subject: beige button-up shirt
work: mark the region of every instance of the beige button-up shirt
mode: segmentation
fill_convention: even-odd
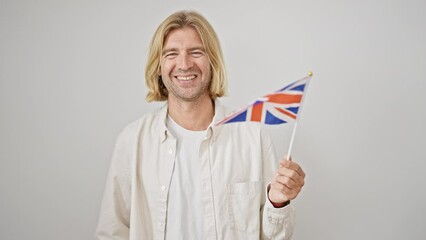
[[[215,105],[215,116],[200,147],[200,163],[204,228],[205,239],[290,239],[293,233],[294,223],[294,211],[291,205],[278,209],[273,207],[267,198],[267,186],[278,166],[271,140],[263,133],[258,123],[238,123],[215,126],[216,123],[225,117],[225,108],[216,100]],[[167,105],[157,111],[146,115],[128,126],[121,132],[117,140],[108,175],[96,235],[99,240],[114,239],[121,240],[164,239],[167,214],[168,191],[176,157],[176,139],[166,127]]]

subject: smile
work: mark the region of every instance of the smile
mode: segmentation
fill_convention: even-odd
[[[175,78],[181,81],[188,81],[193,79],[196,78],[196,75],[189,75],[185,76],[175,76]]]

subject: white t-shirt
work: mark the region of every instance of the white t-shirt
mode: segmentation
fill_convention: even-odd
[[[169,116],[167,118],[167,126],[170,131],[177,140],[177,147],[176,158],[170,185],[167,204],[166,237],[167,240],[178,240],[203,239],[204,226],[201,199],[201,181],[199,159],[200,145],[202,141],[206,136],[208,130],[200,131],[193,131],[185,129],[179,125]]]

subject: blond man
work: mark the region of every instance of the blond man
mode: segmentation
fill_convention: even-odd
[[[303,187],[305,174],[296,162],[283,160],[278,164],[271,141],[263,132],[259,125],[254,123],[241,123],[215,126],[229,112],[218,99],[226,93],[227,81],[220,45],[215,32],[206,19],[198,13],[190,11],[181,11],[171,15],[160,24],[152,39],[146,70],[147,101],[166,101],[165,105],[159,110],[144,116],[124,129],[118,138],[109,171],[96,235],[98,239],[246,239],[290,239],[294,230],[294,211],[290,203],[299,193]]]

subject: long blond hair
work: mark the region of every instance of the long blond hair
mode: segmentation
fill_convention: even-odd
[[[167,36],[172,30],[187,27],[191,27],[196,30],[200,37],[203,44],[209,60],[212,73],[212,77],[209,88],[209,92],[210,96],[213,100],[226,94],[227,90],[227,84],[226,73],[221,48],[218,38],[214,30],[207,20],[199,13],[192,11],[180,11],[171,15],[162,22],[157,29],[151,41],[149,54],[145,72],[146,83],[148,90],[146,98],[147,102],[156,101],[163,101],[167,100],[168,92],[164,85],[160,76],[159,77],[162,53],[165,40]]]

